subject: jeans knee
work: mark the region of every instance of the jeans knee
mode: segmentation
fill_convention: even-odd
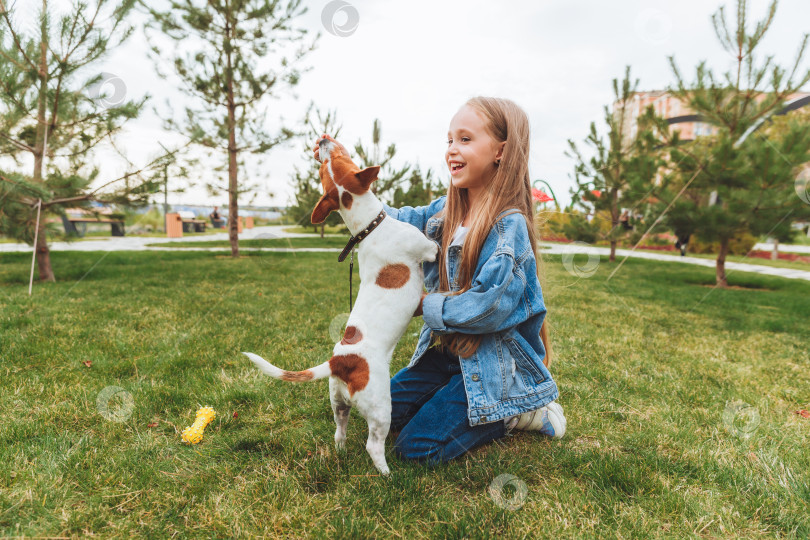
[[[445,448],[437,443],[431,444],[424,444],[407,437],[403,437],[400,433],[395,442],[393,448],[393,452],[399,459],[412,461],[423,462],[429,465],[434,465],[449,461],[445,454]]]

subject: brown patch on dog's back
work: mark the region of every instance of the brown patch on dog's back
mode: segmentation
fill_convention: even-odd
[[[340,343],[340,344],[344,345],[357,343],[361,341],[363,337],[359,329],[354,326],[348,326],[345,331],[344,336]]]
[[[399,263],[387,265],[380,270],[375,281],[377,285],[384,288],[393,289],[400,288],[406,284],[410,277],[410,270],[407,265]]]
[[[364,389],[368,383],[369,379],[369,365],[365,358],[356,354],[350,354],[346,355],[335,355],[329,361],[330,367],[333,375],[341,379],[347,384],[350,395],[352,395],[357,391]]]
[[[298,371],[288,371],[284,370],[279,378],[282,380],[294,382],[302,382],[312,380],[313,374],[310,370]]]
[[[350,210],[353,202],[353,199],[352,194],[345,190],[341,196],[341,200],[343,207]]]

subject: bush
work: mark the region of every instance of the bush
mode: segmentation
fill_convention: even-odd
[[[589,223],[584,215],[571,215],[568,223],[563,225],[563,234],[569,239],[592,244],[596,242],[600,232],[599,224]]]
[[[148,232],[165,231],[165,220],[163,212],[156,208],[152,208],[143,214],[139,214],[131,211],[127,212],[127,216],[125,220],[128,235]]]
[[[541,237],[556,236],[564,236],[563,228],[570,222],[570,215],[564,212],[548,211],[541,211],[537,213],[536,221],[536,225]]]
[[[731,240],[729,244],[729,254],[745,256],[749,252],[758,241],[756,237],[746,232]],[[700,254],[719,254],[720,246],[720,242],[705,242],[696,238],[693,236],[689,241],[687,248],[688,252]]]

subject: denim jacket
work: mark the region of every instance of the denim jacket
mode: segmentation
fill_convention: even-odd
[[[539,334],[546,312],[540,284],[536,274],[536,259],[531,247],[525,218],[518,212],[500,218],[487,236],[473,275],[472,288],[457,296],[448,296],[438,291],[439,281],[439,262],[423,262],[425,283],[428,293],[423,302],[423,325],[416,350],[407,368],[416,364],[432,343],[432,336],[451,333],[482,334],[482,340],[476,352],[460,361],[468,405],[469,426],[493,422],[539,408],[558,398],[558,388],[543,362],[546,352]],[[414,225],[440,247],[444,218],[432,217],[444,207],[446,195],[425,206],[394,208],[384,204],[384,209],[390,217]],[[448,257],[452,292],[461,288],[457,281],[462,246],[450,246]]]

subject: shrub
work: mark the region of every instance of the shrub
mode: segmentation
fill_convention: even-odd
[[[600,228],[598,224],[593,223],[589,223],[584,215],[571,215],[569,222],[563,225],[562,230],[566,238],[591,244],[595,243],[600,234]]]
[[[148,232],[165,231],[165,221],[163,212],[156,208],[152,208],[145,213],[139,214],[128,210],[125,220],[127,235]]]
[[[746,232],[731,240],[729,244],[729,254],[745,256],[749,252],[758,241],[756,237]],[[689,241],[687,251],[699,254],[719,254],[720,246],[720,242],[706,242],[692,236]]]

